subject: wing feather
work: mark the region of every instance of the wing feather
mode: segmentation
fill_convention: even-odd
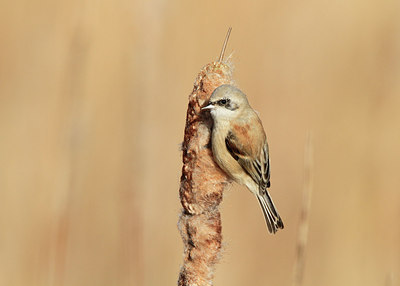
[[[226,148],[234,159],[236,160],[243,169],[255,182],[261,186],[266,187],[270,187],[270,172],[268,150],[268,146],[266,141],[260,151],[256,154],[256,158],[254,158],[254,155],[250,153],[253,150],[249,148],[245,148],[245,142],[241,142],[239,137],[236,136],[230,131],[225,139]]]
[[[226,147],[231,156],[237,161],[242,168],[254,181],[259,187],[257,197],[261,206],[267,225],[269,232],[274,233],[279,229],[283,229],[284,227],[282,220],[279,215],[269,194],[267,188],[270,188],[270,163],[268,149],[268,145],[265,138],[260,144],[264,144],[256,149],[248,139],[249,137],[243,136],[239,133],[236,137],[231,130],[226,137],[225,140]],[[249,132],[254,132],[254,130],[249,130]]]

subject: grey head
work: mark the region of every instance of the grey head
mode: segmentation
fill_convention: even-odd
[[[210,98],[209,103],[206,107],[203,107],[203,109],[210,109],[211,114],[214,120],[231,119],[237,117],[242,111],[246,109],[249,105],[246,95],[238,88],[228,84],[224,84],[215,89]]]

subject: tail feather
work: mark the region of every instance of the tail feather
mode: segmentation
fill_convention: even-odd
[[[278,229],[283,229],[284,225],[282,220],[279,215],[269,194],[267,190],[266,189],[264,190],[260,190],[260,192],[257,196],[263,212],[269,232],[274,234],[275,233],[276,233]]]

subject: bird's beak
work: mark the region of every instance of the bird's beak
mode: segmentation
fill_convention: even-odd
[[[202,108],[202,110],[211,109],[215,108],[216,107],[212,104],[210,104]]]

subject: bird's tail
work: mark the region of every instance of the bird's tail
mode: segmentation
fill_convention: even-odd
[[[283,229],[284,225],[282,220],[278,213],[270,196],[267,190],[268,189],[262,189],[257,196],[258,199],[260,204],[267,224],[268,229],[270,233],[276,233],[278,229]]]

